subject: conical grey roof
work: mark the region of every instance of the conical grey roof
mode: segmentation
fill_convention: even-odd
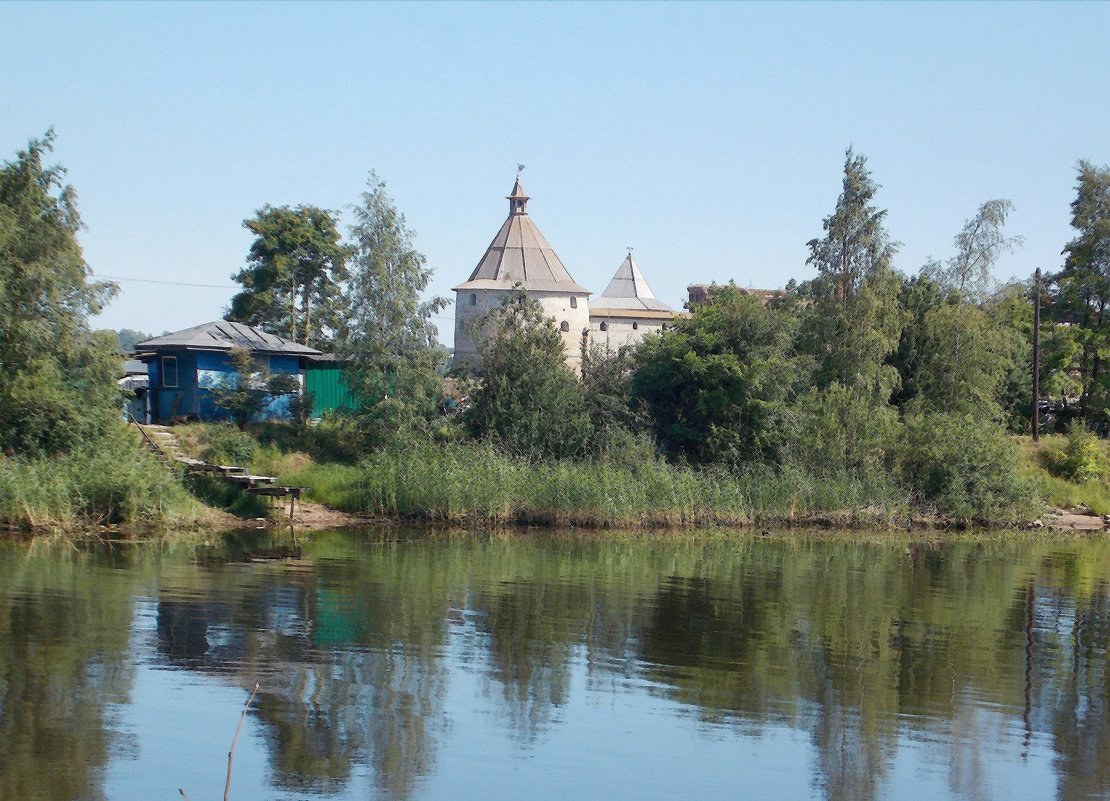
[[[507,289],[518,283],[528,290],[556,291],[580,294],[589,294],[588,290],[576,283],[537,227],[527,212],[527,197],[518,176],[509,197],[510,213],[467,281],[455,287],[454,290],[483,289]]]
[[[591,305],[597,309],[616,309],[641,311],[645,310],[658,311],[672,311],[666,304],[657,299],[637,265],[629,253],[602,294]]]

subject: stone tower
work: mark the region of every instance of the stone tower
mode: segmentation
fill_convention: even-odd
[[[614,352],[623,346],[635,344],[647,334],[660,331],[665,324],[672,321],[677,314],[655,296],[635,261],[630,251],[605,290],[594,302],[590,318],[592,332],[591,340]]]
[[[527,205],[530,198],[525,193],[518,175],[509,199],[509,214],[467,281],[456,287],[454,355],[453,366],[478,366],[480,357],[477,338],[483,334],[477,328],[477,321],[499,306],[503,297],[518,285],[542,306],[544,313],[560,331],[566,351],[568,365],[575,369],[580,368],[582,337],[590,329],[589,291],[576,283],[528,214]]]

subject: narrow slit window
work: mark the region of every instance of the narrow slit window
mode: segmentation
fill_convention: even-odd
[[[575,309],[578,307],[577,298],[572,296],[570,299],[570,307]]]
[[[638,322],[636,321],[635,320],[632,324],[632,329],[634,330],[638,330]]]
[[[476,293],[472,293],[469,297],[469,305],[474,306],[476,306],[477,299],[476,297]]]
[[[560,330],[563,332],[569,332],[570,328],[569,327],[569,323],[566,321],[562,321],[560,325]]]

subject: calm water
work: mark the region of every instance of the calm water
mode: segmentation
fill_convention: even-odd
[[[182,786],[194,801],[222,798],[227,749],[250,687],[262,684],[236,750],[231,797],[236,801],[283,798],[448,799],[1076,799],[1110,797],[1109,541],[946,543],[932,546],[835,538],[488,536],[320,532],[293,546],[287,538],[262,532],[199,543],[66,547],[22,543],[0,545],[0,800],[174,799]]]

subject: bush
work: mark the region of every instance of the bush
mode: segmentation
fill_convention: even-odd
[[[208,463],[242,466],[250,465],[257,455],[258,444],[254,437],[230,424],[222,424],[210,427],[207,433],[207,442],[201,453],[201,458]]]
[[[1059,466],[1063,477],[1075,482],[1100,481],[1110,478],[1110,455],[1104,442],[1077,422],[1069,431],[1064,449],[1062,462]]]
[[[911,412],[904,417],[901,436],[896,447],[898,475],[918,500],[961,521],[986,520],[997,521],[1021,519],[1034,511],[1032,486],[1020,476],[1018,450],[1001,426],[971,414],[958,415],[929,412]]]

